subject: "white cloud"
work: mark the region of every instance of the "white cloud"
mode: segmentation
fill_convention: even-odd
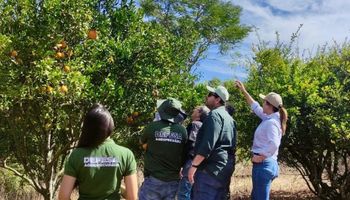
[[[317,9],[320,5],[320,1],[318,0],[314,1],[316,0],[281,0],[266,0],[266,3],[275,8],[288,12],[302,12],[306,10],[310,10]]]
[[[202,65],[200,69],[200,71],[207,73],[203,75],[206,77],[210,77],[209,80],[210,79],[214,77],[225,79],[238,79],[242,80],[246,78],[247,78],[247,74],[246,69],[245,69],[242,67],[231,67],[228,65],[222,64],[221,61],[218,61],[214,62],[208,62],[202,63]],[[207,80],[208,80],[208,78],[206,78]]]
[[[250,24],[255,26],[258,30],[259,35],[262,40],[274,42],[276,38],[275,33],[276,31],[280,33],[280,39],[285,42],[288,43],[292,34],[296,31],[299,25],[303,24],[300,34],[299,40],[299,44],[300,49],[315,49],[317,46],[326,44],[334,41],[343,42],[350,32],[350,11],[350,1],[344,0],[321,1],[305,0],[286,0],[282,1],[278,0],[269,0],[265,2],[270,6],[265,6],[259,3],[255,0],[246,0],[244,1],[233,1],[233,3],[237,4],[243,8],[242,22],[249,25]],[[253,32],[244,42],[247,46],[253,43],[257,43],[258,39]],[[277,10],[287,11],[288,13],[273,12]]]
[[[318,46],[322,46],[333,42],[342,43],[350,34],[350,0],[256,0],[245,0],[241,1],[231,0],[234,4],[242,7],[241,23],[255,26],[258,30],[259,37],[264,41],[274,43],[276,39],[275,31],[279,32],[280,37],[280,41],[288,44],[292,34],[296,32],[300,24],[303,24],[297,43],[297,45],[301,51],[306,50],[314,54]],[[246,72],[231,67],[233,62],[237,60],[229,56],[219,56],[218,51],[216,47],[209,49],[207,58],[200,63],[198,70],[208,74],[213,73],[222,75],[223,79],[229,75],[237,74],[238,78],[243,78],[247,76]],[[252,44],[258,44],[258,38],[253,31],[242,43],[239,47],[233,50],[249,57],[252,55],[251,48]]]

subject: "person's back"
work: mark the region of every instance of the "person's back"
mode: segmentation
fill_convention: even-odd
[[[183,154],[185,143],[187,138],[186,129],[182,125],[165,121],[162,120],[150,123],[145,129],[142,141],[147,141],[147,147],[145,157],[144,176],[152,176],[161,180],[166,181],[171,181],[179,179],[179,170],[183,163]]]
[[[92,108],[85,116],[82,128],[82,132],[77,146],[70,155],[65,164],[64,173],[58,197],[59,200],[66,200],[70,199],[71,194],[76,185],[79,189],[79,200],[103,200],[120,199],[119,191],[122,179],[124,178],[127,199],[136,199],[137,191],[136,162],[133,153],[128,149],[115,144],[110,137],[114,128],[113,118],[106,108],[99,104],[95,104]]]
[[[105,200],[120,199],[119,189],[121,184],[122,177],[125,176],[136,173],[136,163],[132,152],[126,148],[118,145],[111,139],[106,139],[104,143],[95,148],[80,148],[74,149],[67,163],[66,162],[65,174],[71,176],[76,177],[79,189],[79,200],[101,199]]]
[[[161,104],[157,109],[161,120],[159,121],[151,122],[144,130],[140,142],[145,151],[144,166],[144,181],[140,189],[139,196],[139,200],[155,200],[174,199],[178,188],[179,174],[182,165],[184,161],[184,156],[185,144],[187,140],[187,130],[178,122],[182,121],[185,115],[181,108],[181,102],[173,98],[169,98],[164,101]],[[181,118],[177,116],[181,114]]]

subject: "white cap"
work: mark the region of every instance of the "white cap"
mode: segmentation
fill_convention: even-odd
[[[209,91],[214,93],[218,95],[224,102],[228,101],[229,97],[229,94],[227,90],[224,86],[219,86],[216,88],[215,89],[209,86],[206,86]]]
[[[268,93],[267,95],[259,94],[259,97],[267,101],[276,108],[278,108],[279,109],[282,105],[283,107],[283,102],[281,96],[279,94],[272,92]]]

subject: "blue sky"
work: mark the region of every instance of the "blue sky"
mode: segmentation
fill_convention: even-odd
[[[292,34],[297,30],[300,24],[303,24],[297,44],[300,50],[305,50],[312,55],[316,52],[318,47],[327,44],[332,44],[335,40],[338,44],[344,42],[350,34],[350,0],[245,0],[235,1],[231,0],[234,4],[242,7],[241,23],[255,27],[261,40],[274,42],[276,37],[275,32],[279,32],[281,41],[288,43]],[[217,77],[222,80],[235,79],[243,80],[247,75],[247,71],[244,66],[244,61],[252,56],[251,48],[252,44],[257,44],[258,39],[255,32],[251,32],[234,50],[230,51],[228,55],[223,56],[219,54],[216,46],[211,47],[207,53],[207,57],[198,63],[194,72],[200,74],[200,82],[207,81]],[[240,57],[235,55],[240,53]]]

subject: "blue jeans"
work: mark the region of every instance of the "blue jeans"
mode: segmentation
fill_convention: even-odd
[[[139,200],[171,200],[175,199],[176,194],[178,187],[178,181],[172,181],[168,182],[162,181],[158,179],[151,176],[147,177],[145,177],[145,179],[140,189],[139,194]]]
[[[233,155],[229,155],[229,157],[225,166],[221,171],[220,173],[219,173],[221,177],[224,177],[224,180],[220,180],[204,171],[198,171],[196,172],[194,180],[195,182],[193,186],[193,199],[196,200],[222,200],[227,198],[228,189],[228,185],[230,182],[231,177],[234,170],[234,168],[235,160]]]
[[[226,184],[216,179],[211,175],[204,171],[197,171],[194,178],[195,182],[193,186],[193,200],[221,200],[226,198],[226,194],[227,192],[226,188]]]
[[[267,158],[261,163],[253,163],[252,176],[253,185],[253,189],[251,194],[252,198],[252,200],[269,200],[270,188],[273,179],[277,177],[279,172],[279,167],[277,161],[271,158]]]
[[[182,170],[182,177],[179,183],[178,194],[177,193],[178,200],[191,200],[191,198],[192,184],[189,182],[188,177],[188,173],[190,166],[191,168],[192,161],[190,158],[185,164]]]

